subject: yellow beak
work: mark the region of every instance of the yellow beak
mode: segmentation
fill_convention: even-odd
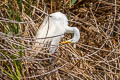
[[[62,42],[60,43],[62,44],[73,43],[70,41],[64,41]]]

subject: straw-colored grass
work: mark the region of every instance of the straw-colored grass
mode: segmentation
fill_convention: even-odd
[[[120,80],[120,14],[120,1],[118,0],[62,0],[1,0],[0,3],[0,80],[56,80]],[[62,12],[68,16],[70,26],[74,26],[78,27],[81,33],[80,40],[77,44],[69,44],[59,45],[55,54],[48,53],[49,47],[45,47],[40,51],[33,48],[35,41],[35,35],[43,20],[45,16],[49,14],[58,11]],[[65,34],[64,40],[70,39],[73,36],[69,34]]]

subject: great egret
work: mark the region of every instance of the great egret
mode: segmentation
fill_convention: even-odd
[[[56,49],[56,46],[58,46],[60,41],[63,36],[64,38],[64,33],[74,33],[74,34],[73,38],[67,41],[61,43],[64,43],[69,42],[74,43],[78,42],[78,41],[80,38],[80,33],[78,28],[76,27],[69,27],[68,24],[68,20],[65,14],[64,14],[60,12],[56,12],[51,14],[49,15],[51,16],[47,16],[44,20],[42,24],[38,30],[37,34],[36,35],[36,43],[37,41],[36,45],[38,46],[42,46],[41,47],[45,46],[46,42],[47,44],[48,43],[50,48],[49,51],[50,53],[54,53]],[[45,44],[39,44],[40,43],[45,43]]]

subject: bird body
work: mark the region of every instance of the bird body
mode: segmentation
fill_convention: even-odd
[[[51,16],[47,16],[44,20],[42,24],[38,30],[37,34],[36,35],[36,43],[37,41],[36,45],[39,46],[43,47],[46,44],[49,44],[50,48],[49,52],[54,53],[56,49],[56,46],[58,46],[60,41],[63,36],[64,38],[64,33],[74,33],[74,37],[71,39],[67,41],[70,41],[74,43],[78,41],[80,37],[80,33],[78,29],[75,27],[69,27],[68,24],[68,20],[65,14],[64,14],[60,12],[56,12],[51,14],[49,15]],[[38,43],[43,43],[39,45]],[[45,44],[43,44],[44,42]]]

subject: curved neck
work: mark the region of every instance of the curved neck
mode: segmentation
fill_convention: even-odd
[[[67,33],[74,33],[74,35],[72,39],[71,39],[67,41],[72,41],[70,42],[75,43],[79,41],[80,37],[80,33],[78,28],[76,27],[67,27],[66,32]]]

